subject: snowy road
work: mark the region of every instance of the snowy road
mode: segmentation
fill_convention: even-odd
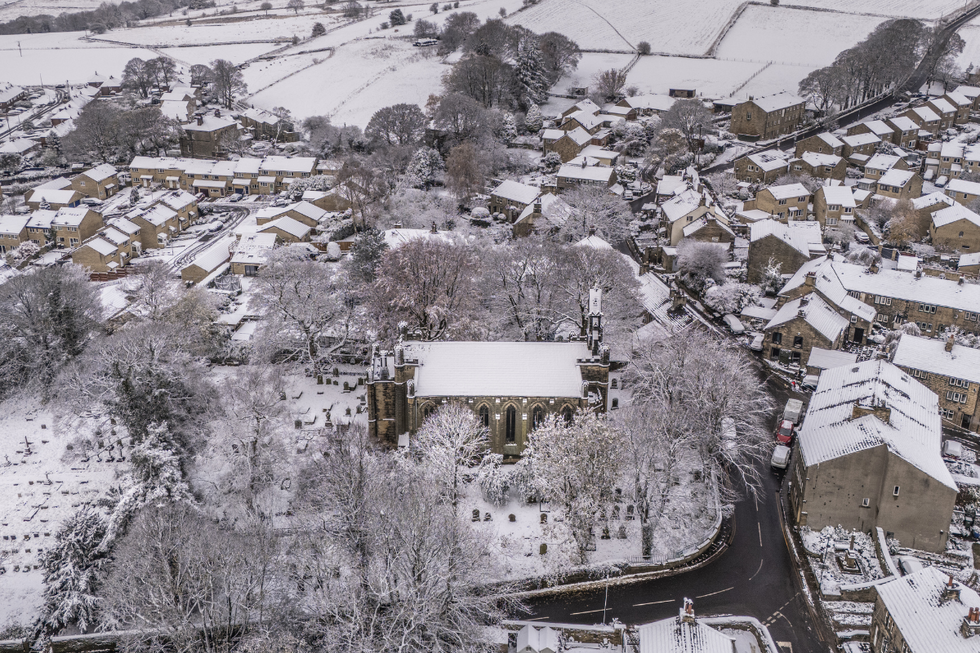
[[[814,631],[806,604],[794,579],[796,572],[782,534],[777,494],[783,479],[771,472],[765,464],[763,489],[758,500],[744,499],[736,505],[735,534],[731,547],[714,562],[704,568],[676,576],[630,585],[610,587],[605,615],[607,624],[613,617],[630,624],[639,624],[675,616],[686,598],[692,598],[697,613],[706,615],[731,614],[754,616],[767,625],[776,641],[791,644],[793,653],[822,653],[828,650]],[[604,591],[550,597],[529,603],[532,613],[525,618],[567,623],[589,624],[601,622],[603,617]],[[786,394],[770,384],[777,402],[785,403]]]

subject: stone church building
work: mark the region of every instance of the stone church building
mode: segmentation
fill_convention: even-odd
[[[455,401],[470,407],[489,431],[491,450],[513,460],[523,453],[530,432],[548,416],[557,414],[570,421],[577,410],[607,411],[618,407],[618,392],[625,363],[612,360],[602,334],[601,291],[593,290],[590,299],[587,334],[582,339],[565,342],[401,342],[391,351],[374,350],[367,383],[368,422],[370,435],[394,446],[404,434],[414,434],[426,418],[444,404]]]

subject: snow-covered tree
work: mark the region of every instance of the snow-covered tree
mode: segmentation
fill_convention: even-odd
[[[709,283],[709,279],[715,283],[723,283],[725,279],[724,265],[728,262],[727,256],[723,250],[712,243],[689,240],[685,239],[678,245],[678,272],[688,286],[694,291],[699,293],[703,291]]]
[[[770,256],[763,274],[763,278],[760,285],[763,291],[766,295],[775,295],[781,290],[784,284],[781,268],[781,262]]]
[[[547,78],[547,74],[538,44],[537,38],[529,35],[522,39],[518,46],[518,50],[514,70],[515,96],[521,109],[527,110],[532,106],[538,105],[547,100],[547,90],[550,85]]]
[[[424,422],[416,435],[414,446],[423,466],[428,469],[441,485],[454,512],[458,515],[458,505],[468,471],[476,467],[489,447],[488,430],[480,422],[475,413],[466,406],[457,402],[443,405]]]
[[[706,291],[703,298],[706,305],[719,313],[739,313],[744,307],[754,305],[760,297],[760,289],[757,285],[737,282],[729,282],[724,284],[713,286]]]
[[[532,104],[527,110],[524,120],[525,129],[532,134],[538,133],[543,128],[543,117],[540,108],[537,104]]]
[[[502,469],[503,458],[502,454],[488,454],[483,457],[477,475],[476,481],[480,488],[484,500],[494,505],[501,506],[507,502],[509,483],[508,475]]]
[[[568,240],[576,241],[586,237],[593,233],[613,245],[620,243],[629,235],[629,223],[633,217],[628,205],[606,188],[595,186],[580,186],[563,194],[563,199],[575,209],[575,213],[562,227],[561,232]]]
[[[40,556],[44,582],[42,613],[36,625],[36,635],[55,635],[66,626],[75,625],[83,632],[91,630],[98,624],[100,616],[100,601],[98,596],[102,573],[108,561],[105,554],[97,551],[106,531],[106,517],[94,507],[83,506],[67,519],[56,535],[52,546],[48,547]]]
[[[405,173],[405,179],[412,187],[427,190],[436,182],[445,166],[441,156],[438,151],[430,147],[424,146],[415,151]]]
[[[570,425],[559,416],[552,416],[530,433],[525,453],[518,465],[524,469],[520,472],[530,483],[530,490],[535,494],[560,506],[576,543],[580,563],[587,562],[589,549],[592,542],[591,530],[601,514],[610,510],[615,500],[615,488],[619,478],[621,458],[624,450],[622,434],[602,418],[590,412],[579,412]]]

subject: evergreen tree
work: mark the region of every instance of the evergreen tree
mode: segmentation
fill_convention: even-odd
[[[539,106],[535,103],[528,108],[524,121],[525,127],[528,132],[535,134],[541,130],[543,126],[543,117]]]
[[[523,109],[527,109],[531,106],[539,104],[547,100],[548,83],[546,71],[536,39],[529,37],[522,40],[519,46],[514,75],[516,89],[515,96],[519,105]]]
[[[444,169],[444,163],[438,151],[429,147],[422,147],[414,153],[406,171],[406,179],[413,187],[428,190],[435,181],[438,173]]]
[[[356,238],[348,264],[350,273],[354,279],[367,283],[375,281],[377,268],[388,248],[382,231],[368,229],[360,234]]]

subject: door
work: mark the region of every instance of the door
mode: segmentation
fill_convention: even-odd
[[[855,327],[853,330],[852,338],[852,342],[858,343],[859,344],[863,343],[864,337],[864,329]]]

